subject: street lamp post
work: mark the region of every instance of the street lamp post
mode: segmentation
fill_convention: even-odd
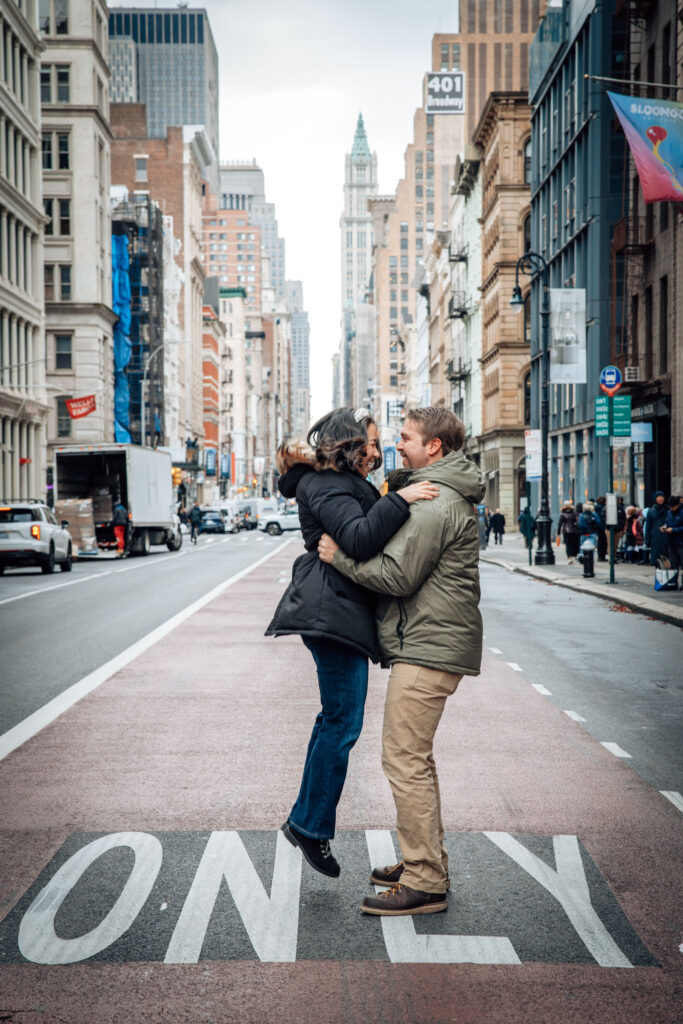
[[[541,470],[541,500],[536,521],[538,542],[534,560],[536,565],[551,565],[555,563],[555,556],[552,548],[551,531],[552,522],[550,518],[548,496],[548,441],[549,419],[548,392],[549,364],[548,335],[550,313],[548,267],[542,255],[529,250],[519,258],[516,265],[515,285],[511,305],[520,313],[524,308],[524,301],[519,284],[519,271],[532,278],[540,277],[542,290],[541,315],[541,361],[542,365],[541,416],[542,465]]]

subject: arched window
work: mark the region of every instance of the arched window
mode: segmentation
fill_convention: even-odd
[[[531,137],[526,143],[524,147],[524,182],[527,184],[531,184],[531,173],[532,169],[531,162]]]

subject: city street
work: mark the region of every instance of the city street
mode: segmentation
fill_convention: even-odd
[[[297,637],[269,639],[262,636],[302,542],[242,533],[135,560],[77,564],[71,577],[9,572],[0,582],[3,695],[0,777],[0,1016],[20,1024],[56,1019],[74,1024],[205,1022],[298,1024],[302,1021],[399,1024],[549,1022],[673,1022],[680,1019],[681,689],[682,631],[673,625],[611,610],[609,603],[482,563],[485,658],[480,678],[466,678],[446,708],[436,747],[452,881],[448,913],[413,919],[369,919],[359,912],[371,864],[397,860],[393,804],[378,761],[385,673],[372,669],[364,732],[353,754],[332,848],[343,866],[339,881],[315,875],[278,831],[296,793],[310,727],[318,707],[312,661]]]

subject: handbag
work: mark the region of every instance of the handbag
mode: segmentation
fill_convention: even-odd
[[[655,578],[654,587],[655,591],[678,591],[678,569],[670,569],[655,568]]]

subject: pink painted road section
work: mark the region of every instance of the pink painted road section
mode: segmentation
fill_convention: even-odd
[[[594,962],[525,962],[518,964],[390,963],[386,956],[354,959],[352,950],[335,959],[274,963],[214,956],[195,963],[165,964],[160,959],[52,964],[23,962],[0,942],[0,1019],[22,1024],[59,1020],[74,1024],[223,1024],[299,1024],[312,1019],[321,1024],[503,1024],[580,1022],[670,1024],[681,1020],[681,813],[497,658],[486,658],[481,678],[465,679],[444,713],[437,748],[446,831],[458,834],[504,833],[520,837],[577,836],[600,876],[590,884],[608,886],[626,922],[653,960],[649,966],[603,967]],[[74,833],[134,832],[168,834],[239,830],[249,845],[249,833],[278,830],[296,794],[306,745],[318,704],[311,658],[297,638],[267,639],[262,635],[298,547],[293,544],[225,592],[0,763],[0,933],[47,865]],[[368,831],[394,828],[393,803],[378,760],[385,673],[372,670],[364,733],[355,749],[338,819],[339,847]],[[354,929],[372,928],[381,942],[381,925],[353,914],[366,889],[344,889],[342,876],[338,890],[326,882],[314,895],[316,918],[332,936],[351,905]],[[441,920],[458,933],[458,863],[448,913],[425,919],[429,935]]]

